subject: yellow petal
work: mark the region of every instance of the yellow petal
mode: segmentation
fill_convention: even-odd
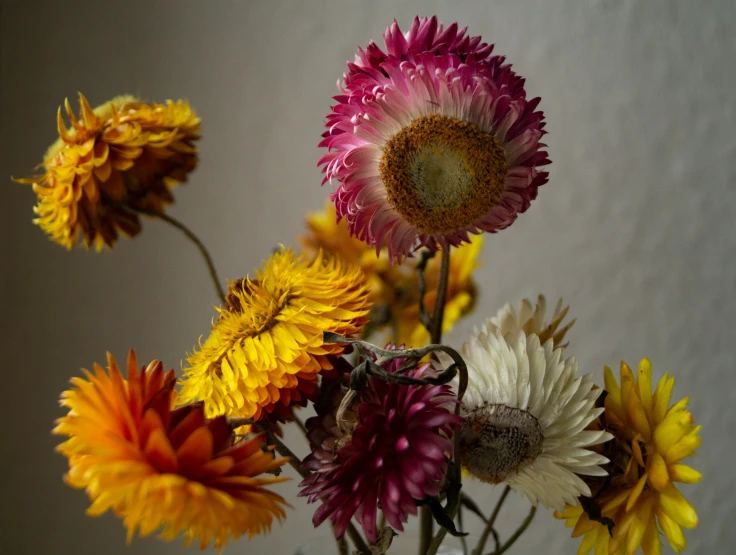
[[[636,517],[632,522],[628,532],[626,548],[628,555],[633,555],[641,544],[643,538],[650,521],[653,504],[653,498],[648,496],[640,505],[636,511]]]
[[[681,464],[674,464],[669,467],[669,474],[672,481],[690,484],[697,483],[701,480],[702,474],[689,466]]]
[[[667,539],[670,545],[675,552],[681,552],[687,545],[685,537],[681,527],[674,521],[661,509],[657,509],[656,513],[659,525]]]
[[[702,426],[696,426],[689,431],[685,436],[667,450],[665,458],[669,464],[673,463],[695,454],[695,450],[700,446],[701,438],[698,434]]]
[[[662,422],[657,427],[654,432],[654,442],[658,452],[665,453],[675,444],[683,438],[692,428],[692,416],[688,411],[682,410],[674,411],[670,410]]]
[[[638,370],[637,388],[643,407],[648,419],[651,419],[653,402],[652,401],[652,384],[651,363],[648,359],[644,358],[640,362]]]
[[[674,485],[671,484],[660,492],[660,504],[664,512],[679,525],[689,529],[696,527],[698,524],[698,518],[695,510]]]
[[[624,422],[625,416],[622,408],[621,397],[621,391],[614,375],[610,368],[607,365],[604,369],[604,384],[607,394],[605,402],[606,411],[613,412],[620,421]]]
[[[669,404],[674,384],[674,377],[670,377],[668,373],[665,373],[660,380],[653,396],[653,406],[652,417],[655,425],[662,421],[666,414]]]
[[[656,520],[654,518],[650,518],[649,524],[646,529],[641,545],[644,555],[661,555],[662,544],[659,535],[659,531],[656,524]]]
[[[628,498],[626,505],[626,512],[630,511],[636,504],[642,492],[647,480],[647,475],[643,474],[631,492]]]
[[[670,478],[665,460],[663,458],[659,453],[653,453],[649,459],[649,465],[647,473],[648,474],[649,482],[656,490],[663,490],[670,482]]]
[[[643,436],[646,441],[649,441],[651,434],[649,423],[637,390],[635,381],[631,370],[626,364],[622,362],[621,371],[621,398],[622,402],[628,422],[635,430]]]

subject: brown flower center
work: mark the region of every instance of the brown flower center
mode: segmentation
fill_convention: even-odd
[[[536,418],[524,410],[503,405],[486,405],[470,412],[460,430],[461,455],[463,464],[474,474],[482,480],[493,483],[502,482],[510,473],[518,471],[522,466],[536,459],[542,451],[544,437],[540,425]]]
[[[490,211],[500,201],[508,168],[503,148],[491,134],[484,132],[474,123],[438,114],[433,114],[417,119],[386,142],[380,166],[381,176],[387,191],[389,203],[405,220],[422,233],[430,234],[451,232],[472,224]]]

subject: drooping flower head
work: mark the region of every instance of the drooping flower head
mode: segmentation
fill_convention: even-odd
[[[38,216],[34,221],[56,242],[69,249],[75,247],[81,234],[86,248],[93,246],[99,251],[103,246],[112,247],[119,234],[134,236],[142,230],[138,211],[162,213],[166,204],[173,203],[171,188],[184,181],[197,164],[197,150],[194,143],[199,137],[200,120],[186,101],[168,101],[166,105],[144,103],[131,96],[117,97],[93,110],[84,96],[79,93],[80,119],[76,118],[67,99],[64,106],[72,126],[67,129],[59,107],[57,125],[60,138],[48,149],[43,162],[44,173],[37,178],[19,179],[20,182],[31,183],[39,201],[34,210]]]
[[[420,245],[434,248],[467,242],[469,233],[494,232],[509,226],[537,195],[538,187],[547,182],[547,173],[539,169],[550,162],[540,140],[544,132],[543,112],[536,111],[540,99],[527,100],[523,79],[514,73],[503,57],[492,55],[493,46],[467,34],[454,23],[445,28],[435,18],[416,18],[405,35],[395,21],[384,33],[385,52],[372,41],[365,50],[359,48],[354,62],[348,64],[336,102],[326,120],[327,130],[320,145],[329,149],[320,161],[326,180],[338,182],[332,197],[339,217],[347,219],[351,233],[378,249],[386,244],[390,260],[401,260]]]
[[[460,459],[464,467],[479,479],[491,483],[505,483],[528,498],[535,505],[539,502],[548,507],[561,508],[567,503],[577,503],[580,495],[590,496],[590,489],[580,476],[600,476],[606,473],[600,466],[609,460],[589,448],[612,438],[608,432],[584,430],[604,409],[594,407],[601,390],[592,388],[592,375],[577,376],[578,364],[574,358],[563,359],[563,349],[556,349],[551,339],[542,345],[537,335],[520,333],[503,335],[501,330],[488,321],[484,330],[473,332],[462,348],[462,355],[467,365],[469,381],[463,400],[463,415],[466,419],[460,431]]]
[[[575,318],[560,328],[569,310],[569,306],[563,306],[563,300],[559,298],[552,315],[551,320],[546,321],[546,298],[540,294],[535,305],[527,298],[520,300],[518,311],[509,302],[501,308],[496,315],[489,320],[491,324],[499,328],[504,335],[509,333],[515,335],[521,332],[527,335],[534,334],[539,337],[540,343],[544,344],[548,339],[552,339],[554,348],[565,348],[568,344],[561,344],[565,336],[575,323]]]
[[[611,460],[609,480],[597,485],[596,500],[601,510],[601,515],[613,524],[612,534],[605,524],[593,520],[579,507],[567,507],[555,516],[567,519],[567,526],[574,527],[573,537],[583,536],[578,554],[584,555],[592,551],[609,555],[634,554],[640,547],[645,555],[659,555],[661,551],[660,531],[664,534],[673,550],[678,553],[687,547],[683,528],[694,528],[699,523],[696,511],[673,483],[677,482],[689,484],[700,482],[701,474],[680,461],[693,455],[700,444],[700,426],[695,426],[690,412],[686,410],[688,398],[669,406],[675,378],[665,373],[652,394],[651,362],[642,358],[636,377],[628,365],[621,363],[619,385],[609,367],[605,367],[605,410],[599,426],[614,434],[615,438],[608,447]]]
[[[376,542],[376,517],[378,503],[390,526],[401,531],[410,514],[417,515],[416,501],[440,494],[449,458],[452,454],[451,434],[463,419],[452,413],[454,397],[449,386],[399,385],[372,378],[346,413],[350,421],[339,426],[336,420],[336,411],[345,393],[339,386],[331,390],[332,401],[317,407],[318,415],[307,421],[312,454],[305,462],[306,467],[315,471],[301,483],[300,496],[307,496],[310,503],[321,499],[325,502],[315,512],[313,522],[316,527],[330,516],[334,524],[336,536],[341,538],[353,515],[360,522],[369,540]],[[394,359],[382,367],[388,372],[395,372],[405,359]],[[424,365],[409,374],[417,378],[428,375],[430,365]]]
[[[429,342],[429,333],[419,319],[419,279],[416,267],[418,260],[402,265],[391,265],[385,248],[377,255],[366,243],[351,237],[345,219],[337,221],[334,205],[329,202],[323,212],[309,215],[307,222],[309,233],[300,239],[305,247],[316,253],[320,248],[351,263],[360,265],[367,279],[371,299],[374,303],[371,315],[371,328],[388,329],[393,343],[416,347],[422,346]],[[471,274],[476,269],[483,242],[482,236],[473,236],[470,242],[454,250],[450,263],[447,294],[443,322],[443,332],[449,332],[457,321],[471,311],[479,293]],[[440,273],[441,257],[436,256],[428,261],[425,270],[426,292],[424,302],[430,313],[434,310]]]
[[[162,363],[154,361],[139,371],[135,353],[128,356],[128,380],[123,379],[115,360],[108,354],[109,374],[96,364],[93,373],[85,371],[86,378],[72,378],[73,387],[62,395],[62,405],[69,408],[69,413],[58,420],[54,433],[70,437],[57,448],[70,461],[66,480],[71,486],[85,489],[92,502],[87,514],[98,516],[111,509],[124,520],[129,541],[136,535],[145,536],[160,529],[163,539],[172,540],[182,533],[187,544],[197,538],[203,550],[212,542],[217,548],[244,534],[253,535],[269,531],[274,518],[281,520],[285,515],[283,498],[264,487],[287,479],[263,474],[284,464],[288,459],[275,459],[272,452],[263,449],[263,436],[237,442],[224,416],[207,421],[201,403],[174,409],[176,396],[174,370],[164,373]]]
[[[312,391],[321,371],[332,369],[331,355],[340,355],[345,345],[324,343],[323,332],[332,332],[347,336],[359,333],[370,309],[365,278],[359,267],[347,264],[339,259],[319,253],[315,258],[298,257],[288,248],[274,253],[255,279],[247,278],[231,283],[227,297],[227,305],[219,310],[219,316],[205,342],[189,356],[181,386],[180,402],[203,401],[208,416],[225,415],[259,419],[293,403],[303,403]]]

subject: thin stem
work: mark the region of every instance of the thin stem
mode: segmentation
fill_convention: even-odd
[[[308,431],[304,422],[295,415],[294,416],[294,421],[299,429],[301,430],[305,437],[307,437]]]
[[[420,512],[420,536],[419,555],[423,555],[428,552],[433,533],[433,516],[428,506],[422,506]]]
[[[431,321],[431,343],[436,344],[440,344],[442,335],[444,312],[446,300],[449,271],[449,264],[450,248],[442,249],[442,255],[441,266],[434,312]],[[429,507],[424,506],[421,510],[421,518],[420,555],[426,553],[430,545],[433,534],[433,518]]]
[[[450,246],[442,249],[440,273],[438,283],[436,300],[431,323],[431,344],[440,344],[442,338],[444,314],[447,295],[450,260]],[[436,553],[447,531],[441,527],[438,533],[433,539],[433,518],[429,507],[425,506],[421,508],[420,549],[420,555]],[[456,464],[457,472],[456,478],[460,485],[460,467]],[[456,456],[459,452],[456,440],[455,450]]]
[[[442,258],[435,305],[434,312],[432,319],[431,341],[434,345],[441,343],[443,328],[443,323],[445,307],[447,295],[448,283],[450,264],[450,246],[443,249],[441,254]]]
[[[457,516],[458,528],[458,532],[464,532],[463,515],[463,508],[462,503],[458,508]],[[467,541],[465,536],[461,536],[460,539],[462,546],[463,551],[463,555],[468,555],[468,548]]]
[[[530,512],[515,532],[500,548],[495,550],[493,553],[487,555],[501,555],[507,551],[526,530],[535,516],[537,508],[536,506],[532,506]]]
[[[184,233],[199,249],[208,267],[210,275],[219,297],[222,304],[226,304],[226,296],[221,284],[211,256],[209,252],[198,236],[182,223],[174,218],[164,213],[141,209],[135,209],[139,212],[163,220]]]
[[[303,479],[307,477],[311,474],[303,468],[301,460],[276,436],[268,426],[260,423],[267,435],[269,442],[275,445],[276,451],[281,455],[290,458],[289,463]],[[347,527],[346,532],[352,541],[358,553],[369,553],[369,549],[367,544],[351,521]],[[338,539],[338,550],[341,549]]]
[[[510,491],[510,487],[506,486],[497,502],[491,515],[475,548],[472,553],[472,555],[482,555],[486,543],[494,528],[494,525],[502,506]]]

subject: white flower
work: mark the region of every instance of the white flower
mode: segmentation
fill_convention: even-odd
[[[502,333],[517,335],[520,331],[527,335],[536,333],[543,345],[551,337],[555,347],[565,348],[567,344],[560,344],[567,332],[575,324],[575,318],[560,328],[561,324],[568,312],[569,306],[563,307],[562,297],[558,300],[550,321],[545,323],[546,309],[546,300],[543,295],[539,295],[535,306],[528,298],[523,298],[519,304],[518,312],[509,302],[503,307],[487,322],[501,329]]]
[[[563,359],[562,349],[555,349],[551,339],[542,346],[537,335],[520,333],[503,335],[502,330],[489,321],[480,332],[476,331],[463,346],[461,353],[468,367],[469,383],[463,399],[463,415],[467,418],[460,431],[462,464],[472,473],[482,480],[493,483],[504,483],[526,496],[534,505],[539,502],[551,508],[560,509],[566,504],[577,505],[579,495],[591,496],[589,488],[578,475],[605,476],[607,472],[600,467],[609,460],[588,448],[612,439],[608,432],[584,429],[605,409],[594,407],[601,390],[592,388],[592,375],[577,376],[578,364],[574,358]]]

